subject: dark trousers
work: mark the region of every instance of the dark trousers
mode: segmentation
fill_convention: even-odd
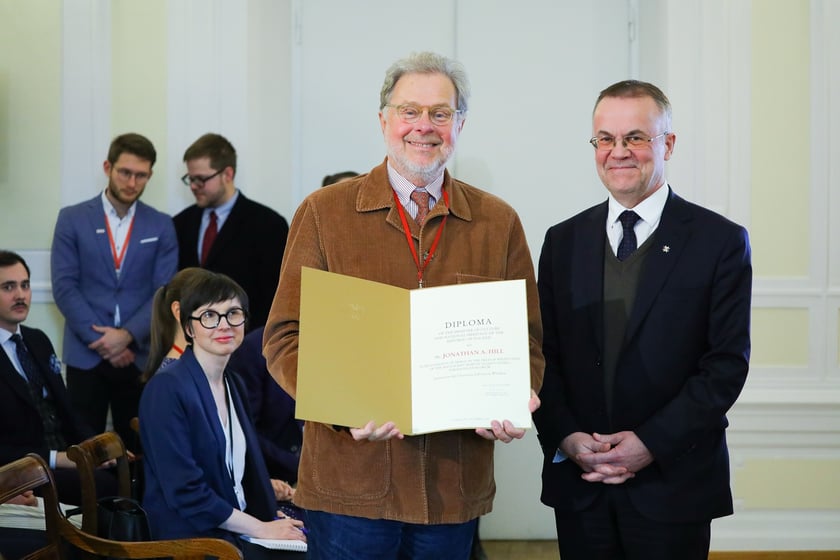
[[[0,555],[7,560],[17,560],[41,548],[45,547],[47,543],[46,532],[42,530],[12,528],[0,527]]]
[[[105,431],[109,406],[111,410],[114,429],[122,439],[128,449],[137,451],[139,442],[129,424],[132,417],[138,416],[138,406],[142,387],[139,380],[140,370],[133,364],[123,368],[114,368],[108,361],[101,361],[97,366],[89,370],[67,366],[67,390],[72,405],[77,413],[97,434]]]
[[[641,515],[631,502],[624,487],[605,485],[604,491],[589,508],[580,512],[555,512],[559,550],[562,560],[702,560],[707,560],[710,542],[710,521],[698,523],[666,523],[649,519]]]

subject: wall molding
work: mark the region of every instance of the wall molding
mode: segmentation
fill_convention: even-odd
[[[736,510],[734,515],[712,521],[712,550],[837,550],[840,546],[840,539],[837,535],[837,528],[840,524],[840,511],[801,511],[792,512],[770,511],[738,511],[736,502]]]

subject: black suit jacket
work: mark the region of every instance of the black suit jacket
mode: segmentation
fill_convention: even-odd
[[[282,259],[288,234],[288,222],[274,210],[249,199],[240,191],[237,200],[211,248],[205,267],[212,271],[227,274],[243,287],[249,298],[249,330],[265,324],[277,286]],[[198,239],[203,209],[193,204],[173,218],[179,245],[179,269],[200,266],[198,252]]]
[[[0,464],[11,462],[31,452],[37,453],[49,462],[49,450],[45,442],[42,421],[28,388],[26,381],[21,377],[4,351],[0,351]],[[68,445],[74,444],[94,435],[92,430],[79,421],[68,400],[64,383],[58,370],[59,363],[53,347],[47,336],[40,330],[21,326],[22,337],[31,354],[44,376],[49,392],[53,398],[60,419],[63,435]]]
[[[602,356],[604,340],[603,298],[607,203],[603,203],[547,230],[540,260],[538,281],[544,330],[545,379],[540,395],[542,407],[533,415],[544,454],[542,502],[561,511],[578,511],[590,505],[604,485],[581,480],[581,469],[572,461],[551,462],[562,439],[573,432],[610,433],[627,430],[636,432],[654,456],[654,462],[624,484],[630,498],[642,515],[661,521],[703,521],[732,513],[725,415],[741,391],[747,375],[750,346],[749,328],[752,272],[747,230],[708,210],[670,193],[646,259],[616,367],[611,419],[606,410]]]

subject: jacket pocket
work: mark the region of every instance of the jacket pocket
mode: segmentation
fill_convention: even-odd
[[[461,457],[459,462],[461,473],[460,486],[463,497],[470,500],[478,500],[485,499],[492,495],[495,491],[494,474],[494,443],[470,433],[468,437],[460,437],[458,446]]]
[[[315,463],[312,473],[313,482],[318,491],[326,495],[341,498],[368,499],[382,499],[389,492],[391,468],[391,444],[387,442],[356,441],[347,432],[336,432],[314,423],[309,423],[307,428],[316,431],[313,440],[315,457],[330,457],[330,460],[320,460]]]

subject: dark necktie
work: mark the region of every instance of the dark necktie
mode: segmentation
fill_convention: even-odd
[[[42,395],[45,383],[44,379],[41,372],[24,343],[20,334],[15,333],[11,336],[11,340],[15,342],[17,357],[22,369],[28,380],[29,384],[34,391],[36,395]]]
[[[205,231],[202,244],[201,261],[200,263],[203,267],[206,263],[209,253],[218,233],[217,218],[215,211],[210,211],[209,223]]]
[[[620,214],[619,219],[623,228],[623,235],[618,247],[617,254],[618,261],[623,261],[631,255],[637,248],[637,241],[634,229],[636,222],[641,219],[636,213],[630,210],[626,210]]]
[[[422,225],[429,211],[429,204],[430,194],[424,190],[418,189],[411,193],[410,197],[417,205],[417,213],[415,219],[418,224]]]

